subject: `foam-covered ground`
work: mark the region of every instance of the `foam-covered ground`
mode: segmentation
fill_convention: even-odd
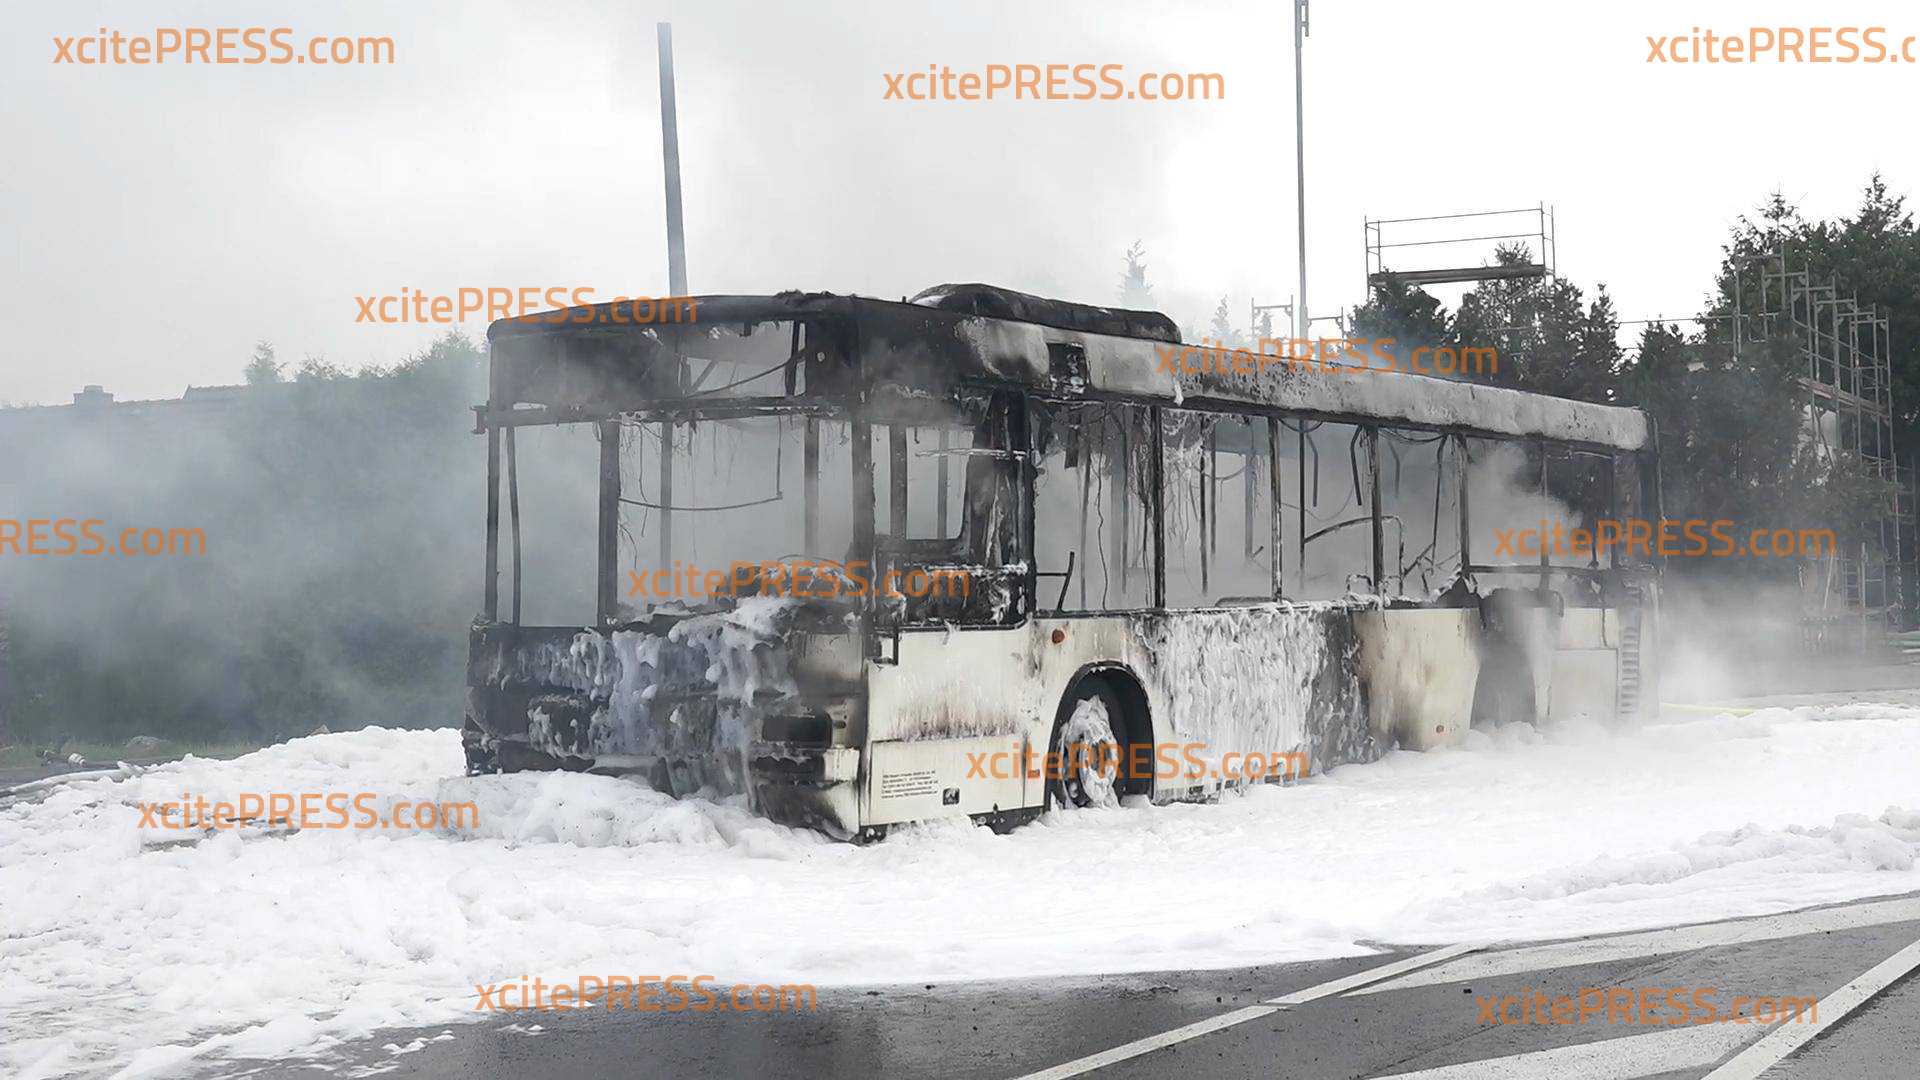
[[[1119,807],[1052,815],[1005,837],[958,823],[908,830],[861,849],[759,820],[737,806],[669,799],[628,781],[566,773],[463,778],[457,733],[371,730],[306,738],[228,762],[190,759],[141,773],[56,784],[0,810],[0,1073],[12,1076],[169,1074],[207,1056],[299,1056],[386,1026],[421,1026],[476,1018],[474,985],[538,976],[711,974],[723,981],[852,983],[1218,967],[1363,953],[1365,944],[1558,937],[1756,914],[1920,888],[1920,708],[1853,704],[1717,717],[1620,734],[1511,728],[1457,751],[1405,754],[1205,805]],[[294,835],[224,832],[185,844],[179,831],[139,827],[139,802],[305,790],[477,803],[479,825],[452,832],[311,829]]]

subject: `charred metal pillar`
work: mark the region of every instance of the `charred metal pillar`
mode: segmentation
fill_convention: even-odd
[[[1111,484],[1111,495],[1114,506],[1115,550],[1118,554],[1120,590],[1124,601],[1130,584],[1131,556],[1131,522],[1130,477],[1133,455],[1131,437],[1131,428],[1138,409],[1122,405],[1115,411],[1118,418],[1115,434],[1119,452],[1113,456],[1113,478]]]
[[[1297,501],[1297,540],[1298,544],[1297,573],[1297,587],[1304,598],[1305,592],[1305,575],[1306,565],[1305,554],[1307,539],[1307,479],[1306,472],[1307,450],[1307,434],[1306,419],[1300,418],[1297,422],[1297,472],[1298,478]]]
[[[948,502],[950,495],[950,431],[943,425],[938,432],[938,466],[936,490],[936,535],[943,540],[949,539]]]
[[[1275,599],[1283,596],[1282,523],[1281,519],[1282,481],[1277,450],[1280,427],[1279,419],[1268,417],[1267,424],[1269,447],[1269,481],[1270,491],[1269,538],[1271,594]]]
[[[1255,459],[1253,444],[1255,431],[1250,420],[1242,423],[1248,439],[1247,455],[1243,460],[1243,493],[1244,519],[1243,530],[1245,557],[1249,560],[1254,559],[1255,515],[1254,508],[1257,502],[1257,473],[1250,467]],[[1269,430],[1269,451],[1274,446]]]
[[[810,555],[819,555],[818,544],[820,486],[820,428],[818,418],[810,415],[804,421],[804,446],[803,450],[804,538],[805,552]]]
[[[1153,608],[1160,609],[1165,608],[1166,588],[1164,559],[1165,543],[1164,499],[1164,448],[1163,409],[1158,405],[1150,407],[1151,489],[1148,506],[1151,517],[1153,560]]]
[[[1374,592],[1378,595],[1385,595],[1384,523],[1381,508],[1381,486],[1379,452],[1379,429],[1370,427],[1365,429],[1369,466],[1368,473],[1369,479],[1371,531],[1371,560]]]
[[[1460,435],[1456,438],[1456,479],[1460,558],[1462,576],[1470,576],[1472,571],[1471,519],[1469,494],[1470,468],[1470,451],[1466,435]]]
[[[888,424],[889,440],[889,529],[893,543],[898,548],[908,537],[908,513],[907,468],[908,452],[905,426],[899,423]]]
[[[1024,588],[1026,595],[1025,611],[1032,612],[1039,608],[1036,524],[1033,498],[1037,473],[1030,398],[1024,394],[1013,395],[1007,407],[1007,429],[1004,446],[1013,452],[1009,470],[1014,478],[1013,504],[1017,517],[1018,559],[1025,563]]]
[[[1218,422],[1207,422],[1206,454],[1208,473],[1208,494],[1211,507],[1211,523],[1207,538],[1207,547],[1216,558],[1218,553],[1219,497],[1220,476],[1219,471]]]
[[[1549,591],[1551,574],[1550,567],[1549,544],[1544,527],[1539,544],[1540,553],[1539,557],[1540,575],[1538,590],[1543,596]],[[1548,444],[1543,441],[1537,445],[1541,458],[1539,488],[1543,510],[1549,497],[1549,475],[1550,449]]]
[[[1200,570],[1200,585],[1203,599],[1210,590],[1211,523],[1217,519],[1217,506],[1209,514],[1209,496],[1218,494],[1212,490],[1216,476],[1217,464],[1211,457],[1208,434],[1202,434],[1196,440],[1196,450],[1198,461],[1198,539]]]
[[[1652,417],[1647,417],[1648,437],[1645,448],[1637,454],[1641,489],[1640,513],[1656,522],[1664,519],[1664,512],[1659,465],[1658,433]],[[1661,572],[1665,570],[1665,556],[1658,553],[1657,544],[1650,560]]]
[[[1604,500],[1608,519],[1618,522],[1620,516],[1617,473],[1619,466],[1618,453],[1610,451],[1606,457]],[[1599,545],[1595,544],[1589,566],[1599,567]],[[1610,569],[1614,565],[1612,545],[1608,545],[1608,565]]]
[[[870,571],[874,571],[875,543],[874,513],[875,509],[872,440],[872,427],[861,414],[851,422],[851,484],[853,520],[852,525],[852,563],[864,562]],[[867,590],[862,602],[863,640],[873,656],[876,644],[870,633],[875,590]]]
[[[1079,576],[1079,608],[1086,611],[1088,599],[1087,583],[1093,560],[1088,556],[1087,535],[1093,462],[1091,443],[1092,423],[1088,420],[1089,414],[1083,411],[1075,414],[1078,420],[1072,428],[1077,445],[1077,454],[1081,475],[1078,537],[1076,550],[1086,562]]]
[[[510,426],[506,429],[505,450],[507,461],[507,475],[509,514],[512,548],[512,573],[511,622],[517,626],[521,623],[522,571],[522,549],[517,478],[517,461],[515,428]]]
[[[598,424],[600,443],[600,472],[597,549],[597,620],[602,627],[614,623],[617,614],[618,594],[617,562],[621,483],[620,462],[621,422],[616,419]]]
[[[501,441],[500,430],[489,422],[486,432],[487,442],[487,468],[485,570],[483,593],[483,615],[486,622],[498,622],[498,587]]]
[[[660,568],[671,571],[673,561],[672,552],[672,508],[674,496],[673,483],[673,440],[674,422],[664,418],[660,423],[661,441],[659,458]]]

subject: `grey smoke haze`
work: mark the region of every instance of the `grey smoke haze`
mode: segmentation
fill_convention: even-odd
[[[1284,301],[1293,290],[1291,43],[1285,3],[1224,2],[1039,5],[1020,3],[610,3],[410,5],[204,2],[158,8],[125,0],[84,5],[10,5],[0,84],[6,214],[0,216],[0,401],[55,403],[90,381],[128,398],[176,396],[186,384],[232,383],[257,339],[353,368],[420,350],[442,327],[355,325],[356,295],[478,286],[587,285],[606,295],[665,292],[653,26],[675,24],[691,281],[696,290],[755,291],[801,286],[895,297],[939,281],[984,280],[1071,299],[1111,303],[1125,246],[1144,240],[1157,303],[1198,336],[1218,299]],[[1362,296],[1361,219],[1554,202],[1561,212],[1560,270],[1584,284],[1605,281],[1626,317],[1694,310],[1731,219],[1778,185],[1814,217],[1849,206],[1861,176],[1879,167],[1897,184],[1920,173],[1920,145],[1889,137],[1874,114],[1830,108],[1841,86],[1911,87],[1910,71],[1827,65],[1647,65],[1645,39],[1710,17],[1647,2],[1592,10],[1514,2],[1446,6],[1376,0],[1316,4],[1306,70],[1313,310],[1327,313]],[[395,66],[56,66],[52,37],[159,26],[288,25],[300,33],[392,36]],[[1220,72],[1224,102],[884,102],[884,73],[1019,62],[1122,63],[1131,71]],[[1758,100],[1781,131],[1822,131],[1817,153],[1679,134],[1728,122],[1736,104]],[[1777,0],[1712,16],[1745,25],[1805,23],[1805,7]],[[1907,7],[1882,0],[1849,7],[1849,22],[1911,25]],[[1473,119],[1497,100],[1499,124]]]
[[[485,453],[459,403],[485,394],[471,356],[408,377],[272,387],[221,407],[188,403],[161,414],[0,412],[0,520],[93,519],[107,544],[128,527],[200,530],[203,553],[144,556],[9,553],[0,559],[0,590],[8,616],[14,737],[49,740],[61,733],[119,739],[135,733],[219,739],[270,739],[328,726],[442,726],[457,723],[464,629],[479,606]],[[538,464],[522,479],[542,487]]]

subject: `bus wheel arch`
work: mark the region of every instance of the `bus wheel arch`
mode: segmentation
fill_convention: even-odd
[[[1072,754],[1064,744],[1081,701],[1097,697],[1102,703],[1118,754],[1112,787],[1115,795],[1151,794],[1151,776],[1137,777],[1127,776],[1124,766],[1139,745],[1152,746],[1152,728],[1147,696],[1138,678],[1123,665],[1109,662],[1086,665],[1072,677],[1057,709],[1048,744],[1048,753],[1061,755],[1053,759],[1058,765],[1045,771],[1045,806],[1068,805],[1089,805],[1071,781]]]

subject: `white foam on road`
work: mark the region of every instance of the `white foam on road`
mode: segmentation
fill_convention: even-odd
[[[1369,940],[1416,944],[1533,939],[1644,929],[1920,890],[1920,818],[1898,806],[1920,809],[1920,708],[1856,705],[1778,710],[1652,727],[1616,737],[1586,729],[1545,737],[1517,728],[1454,751],[1402,755],[1204,806],[1120,807],[1054,815],[1005,837],[959,823],[902,830],[882,844],[860,849],[762,821],[736,806],[667,799],[633,782],[574,774],[462,778],[456,733],[372,730],[303,739],[226,763],[190,759],[130,776],[73,781],[0,811],[0,1074],[164,1073],[197,1056],[302,1054],[388,1026],[424,1026],[474,1018],[474,985],[537,976],[711,974],[724,981],[850,983],[1202,968],[1362,954]],[[194,845],[158,847],[179,834],[138,827],[137,802],[246,792],[380,792],[384,799],[474,800],[481,821],[457,834],[316,830],[280,837],[223,833]]]

